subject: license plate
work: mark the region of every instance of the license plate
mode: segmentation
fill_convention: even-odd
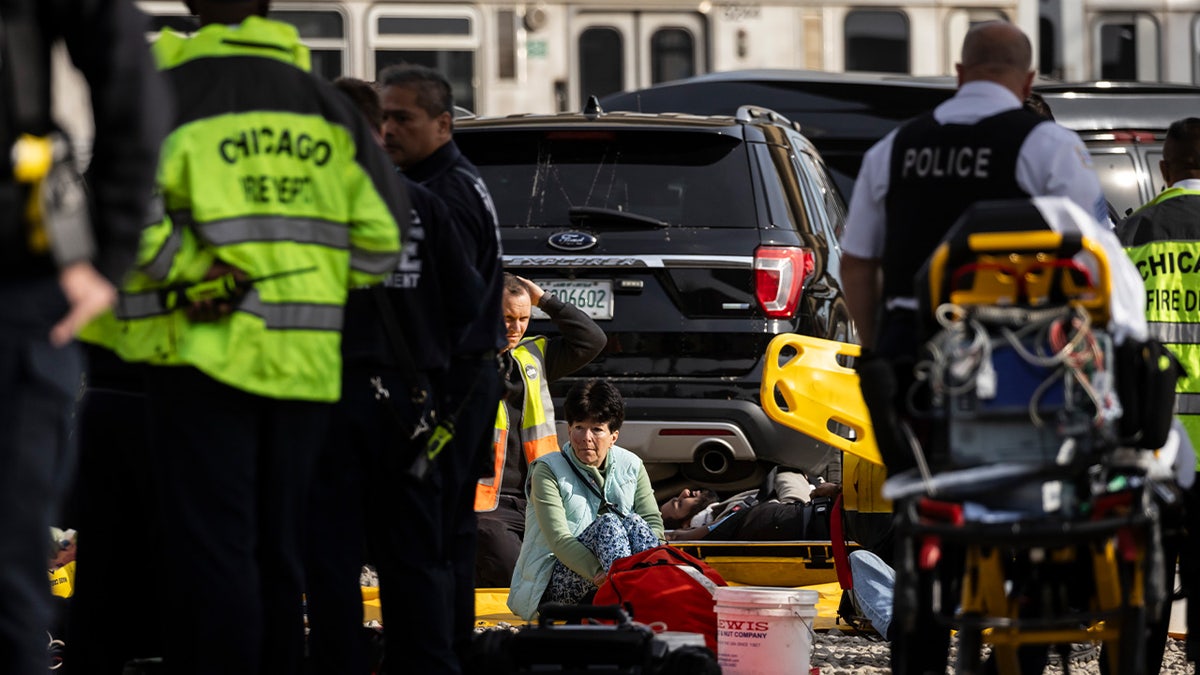
[[[611,280],[534,280],[542,289],[575,306],[596,320],[611,320],[613,316],[614,302]],[[549,316],[535,306],[532,310],[532,317],[536,319],[547,319]]]

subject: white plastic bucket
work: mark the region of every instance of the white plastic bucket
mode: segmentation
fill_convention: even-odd
[[[719,660],[724,675],[809,675],[813,640],[813,622],[817,614],[815,606],[819,598],[817,591],[750,586],[718,588],[715,594]]]

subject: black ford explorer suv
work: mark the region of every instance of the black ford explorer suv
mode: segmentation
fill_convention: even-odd
[[[844,203],[815,148],[788,120],[768,110],[743,107],[732,117],[599,112],[456,120],[455,138],[464,153],[478,166],[492,193],[500,219],[506,268],[589,312],[609,336],[608,346],[592,364],[550,388],[557,404],[579,378],[605,377],[619,387],[628,409],[619,444],[641,456],[660,490],[686,481],[725,489],[755,484],[772,463],[838,474],[840,455],[819,442],[768,420],[758,401],[765,348],[775,333],[793,332],[844,341],[856,339],[841,289],[837,240],[845,214]],[[527,334],[554,334],[554,326],[536,311]]]

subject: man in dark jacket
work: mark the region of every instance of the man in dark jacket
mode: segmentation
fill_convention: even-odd
[[[497,217],[491,197],[477,169],[463,156],[452,139],[454,102],[450,85],[440,73],[429,68],[405,65],[385,68],[378,77],[385,119],[383,130],[385,148],[397,167],[409,178],[426,187],[444,201],[464,238],[464,245],[485,286],[475,302],[481,314],[452,340],[451,363],[441,391],[443,413],[455,420],[454,440],[438,461],[447,531],[446,557],[453,570],[453,586],[448,596],[433,588],[418,590],[432,602],[453,603],[453,645],[460,659],[465,657],[474,628],[474,568],[476,541],[476,522],[473,509],[474,485],[490,447],[492,424],[501,389],[495,354],[504,346],[503,325],[500,318],[502,274]]]
[[[428,434],[413,432],[436,421],[430,414],[450,361],[452,337],[475,319],[483,283],[464,250],[463,237],[441,198],[399,173],[395,178],[406,185],[412,206],[410,240],[397,267],[381,287],[349,292],[343,334],[343,398],[338,404],[314,482],[307,562],[309,645],[314,672],[333,675],[365,675],[370,671],[362,631],[363,606],[359,581],[364,541],[381,581],[386,642],[396,659],[388,663],[393,673],[399,661],[411,672],[433,673],[456,672],[457,662],[451,644],[449,602],[432,602],[416,613],[408,601],[415,589],[448,589],[450,569],[444,562],[444,522],[439,480],[412,475],[416,455],[424,449]],[[377,93],[369,83],[341,78],[334,83],[354,100],[375,131],[381,128],[382,116]]]
[[[133,262],[151,194],[158,146],[166,132],[168,109],[164,88],[154,71],[144,38],[144,18],[124,0],[1,0],[0,25],[4,35],[0,66],[0,155],[11,162],[0,175],[0,464],[0,650],[0,673],[34,673],[46,670],[46,632],[50,622],[51,602],[47,584],[47,533],[75,459],[68,440],[70,416],[85,360],[74,338],[81,326],[116,301],[115,287]],[[50,113],[50,45],[64,39],[72,59],[89,83],[96,131],[88,177],[95,206],[89,222],[84,192],[75,175],[67,139],[56,132]],[[34,158],[53,155],[49,171]]]

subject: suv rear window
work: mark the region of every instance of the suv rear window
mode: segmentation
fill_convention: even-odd
[[[753,192],[745,146],[740,138],[708,132],[694,133],[659,130],[589,130],[585,129],[521,131],[506,129],[501,133],[472,133],[465,129],[454,137],[481,172],[492,194],[502,227],[569,226],[586,217],[589,225],[617,227],[639,226],[638,215],[649,219],[641,224],[653,228],[658,220],[672,227],[726,228],[756,226]]]

